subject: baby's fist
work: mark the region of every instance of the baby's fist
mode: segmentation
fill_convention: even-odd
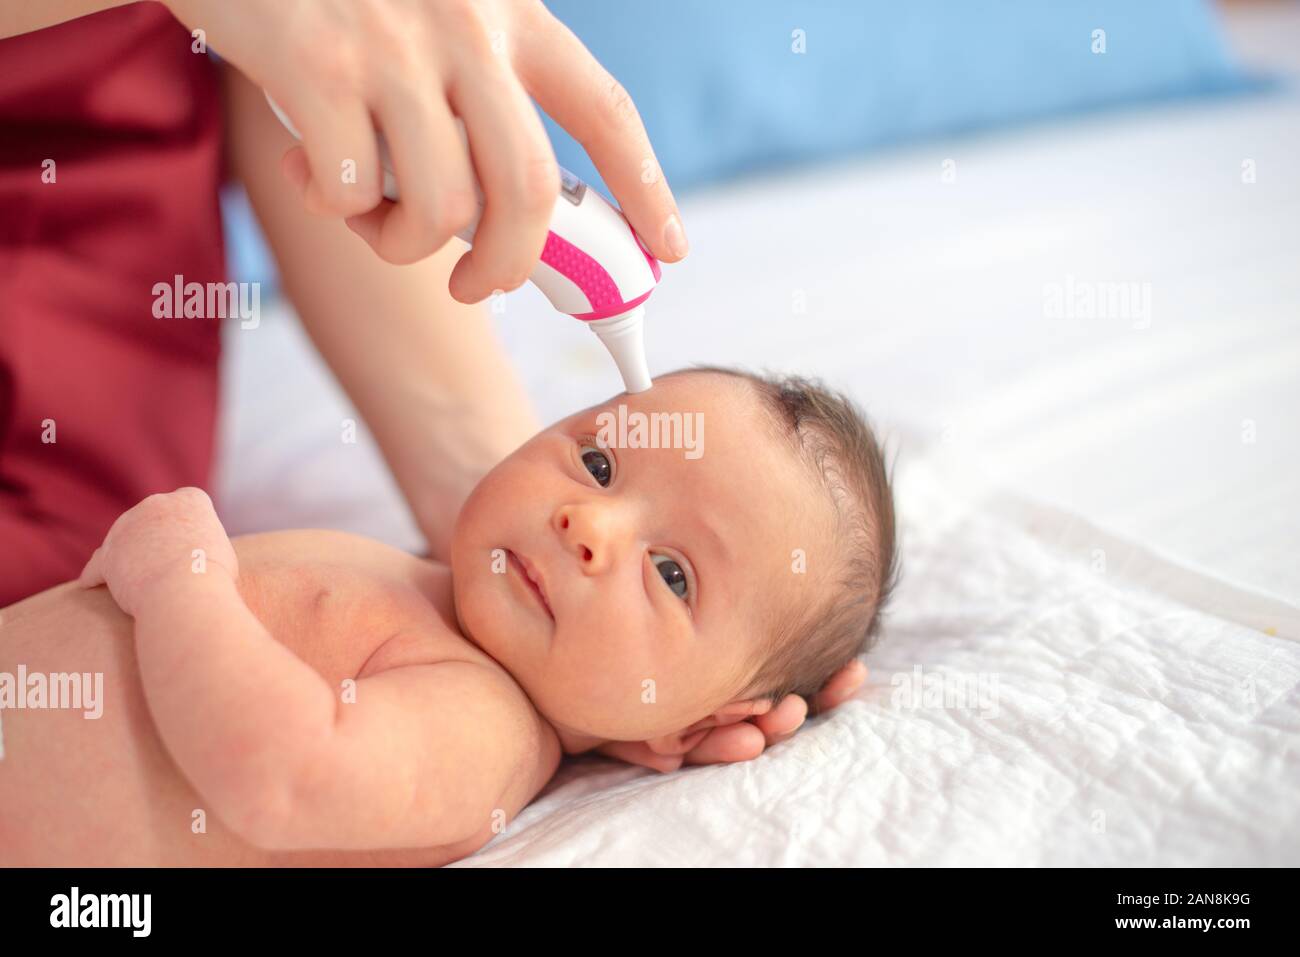
[[[121,609],[129,615],[136,616],[145,601],[160,588],[184,575],[218,574],[237,579],[238,571],[236,555],[207,493],[195,487],[185,487],[169,493],[151,495],[120,516],[110,529],[103,543],[93,554],[77,580],[82,588],[92,588],[104,583]]]

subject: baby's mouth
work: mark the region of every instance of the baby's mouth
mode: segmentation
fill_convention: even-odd
[[[550,618],[554,621],[554,615],[545,593],[543,581],[535,566],[524,557],[508,549],[509,559],[521,576],[524,582],[534,594]]]

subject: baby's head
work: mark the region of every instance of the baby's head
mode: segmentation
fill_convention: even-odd
[[[510,672],[545,718],[563,731],[615,740],[645,740],[674,733],[725,709],[735,712],[795,692],[810,700],[832,674],[872,645],[897,574],[892,492],[882,452],[867,422],[846,398],[801,378],[772,378],[719,368],[697,368],[660,376],[649,392],[620,396],[569,417],[538,434],[481,480],[464,507],[454,531],[451,554],[457,613],[466,634]]]

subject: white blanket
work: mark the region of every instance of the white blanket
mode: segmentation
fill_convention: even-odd
[[[1266,96],[1098,116],[982,138],[958,140],[693,196],[683,207],[694,250],[686,264],[667,268],[646,320],[652,371],[701,360],[815,373],[854,394],[890,438],[904,553],[903,579],[863,692],[752,763],[657,774],[596,758],[574,759],[494,843],[458,865],[1300,864],[1300,562],[1300,428],[1300,178],[1300,98],[1293,89]],[[412,549],[420,540],[370,441],[342,444],[339,423],[352,414],[289,316],[277,314],[252,331],[229,329],[220,500],[231,533],[297,525],[348,528]],[[616,374],[593,337],[528,289],[510,295],[499,326],[547,420],[618,392]],[[1284,7],[1232,24],[1249,46],[1296,60],[1300,13]],[[1135,296],[1113,316],[1087,317],[1084,293],[1122,282]],[[945,159],[955,160],[956,181],[942,180]]]

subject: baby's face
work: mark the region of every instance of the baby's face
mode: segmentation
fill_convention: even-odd
[[[809,574],[796,574],[795,549],[802,549],[811,568],[824,555],[834,515],[824,494],[769,422],[747,383],[713,373],[662,377],[646,394],[622,395],[563,420],[536,436],[481,480],[458,517],[451,553],[457,613],[468,636],[508,670],[547,719],[564,730],[616,740],[642,740],[679,731],[736,699],[753,670],[776,615],[793,602],[810,600]],[[621,403],[626,407],[629,440],[639,413],[677,413],[693,422],[695,448],[624,448],[616,425]],[[613,417],[607,449],[599,444],[603,412]]]

